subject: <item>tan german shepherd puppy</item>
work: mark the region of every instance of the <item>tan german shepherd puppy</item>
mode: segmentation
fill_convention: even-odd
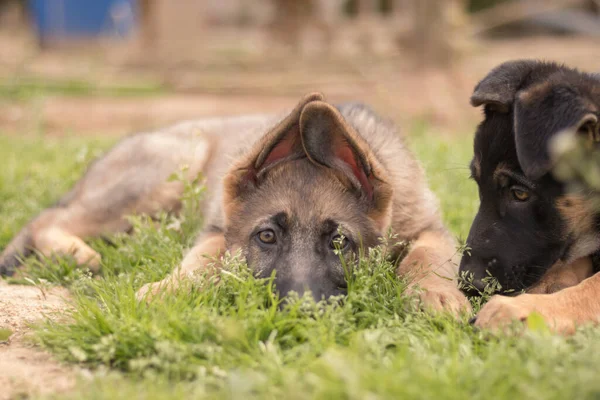
[[[179,267],[163,281],[146,285],[138,293],[138,297],[147,299],[161,289],[174,290],[182,280],[205,269],[227,250],[240,250],[257,276],[268,276],[276,269],[276,287],[281,296],[292,290],[301,293],[308,289],[316,299],[344,293],[346,284],[341,260],[334,250],[350,253],[374,246],[391,230],[401,240],[410,241],[413,245],[398,266],[398,274],[411,277],[411,290],[418,288],[423,305],[434,310],[468,311],[469,303],[456,286],[455,242],[441,221],[436,198],[427,186],[422,169],[405,145],[391,123],[382,120],[365,106],[352,104],[335,107],[325,102],[320,94],[309,94],[290,113],[283,116],[251,116],[190,122],[154,132],[134,135],[123,140],[90,167],[85,175],[57,205],[44,211],[27,225],[0,255],[0,270],[9,276],[18,265],[20,256],[36,251],[46,256],[56,254],[73,256],[78,263],[98,269],[101,257],[84,242],[85,238],[127,231],[131,228],[125,216],[135,214],[154,214],[162,210],[177,212],[181,205],[182,182],[169,182],[167,178],[183,164],[188,165],[189,179],[203,174],[209,195],[203,204],[205,227]]]

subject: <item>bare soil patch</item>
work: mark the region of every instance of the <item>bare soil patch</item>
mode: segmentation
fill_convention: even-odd
[[[0,328],[9,330],[13,332],[8,340],[0,343],[0,400],[5,400],[23,397],[53,393],[69,390],[75,383],[75,370],[59,363],[49,354],[33,344],[27,337],[30,333],[30,325],[46,316],[53,317],[68,307],[64,300],[68,297],[68,291],[63,288],[55,287],[50,289],[43,295],[40,289],[32,286],[10,285],[0,280]]]

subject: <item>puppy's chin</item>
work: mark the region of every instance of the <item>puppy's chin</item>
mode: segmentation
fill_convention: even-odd
[[[466,281],[461,289],[464,294],[470,297],[478,297],[485,293],[487,286],[496,287],[498,283],[501,287],[498,291],[492,294],[501,294],[507,296],[514,296],[523,293],[524,289],[537,283],[538,282],[524,282],[515,274],[519,271],[516,271],[512,268],[503,272],[505,280],[503,280],[498,278],[498,271],[490,276],[487,270],[481,269],[481,270],[473,268],[473,269],[466,268],[460,270],[473,274],[473,279],[467,283]],[[497,284],[493,283],[495,278],[497,280]],[[486,271],[482,273],[476,271]]]
[[[481,296],[481,292],[478,291],[478,290],[471,287],[467,288],[461,288],[462,293],[466,296],[469,297],[479,297]]]

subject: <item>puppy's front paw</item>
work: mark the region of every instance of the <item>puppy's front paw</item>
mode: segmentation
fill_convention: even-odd
[[[475,318],[474,325],[477,327],[494,331],[505,330],[512,324],[517,321],[524,322],[526,319],[534,310],[530,308],[527,302],[523,301],[514,301],[518,299],[504,296],[495,295],[482,308]],[[527,296],[526,293],[520,296]]]
[[[174,290],[174,284],[166,279],[162,280],[163,281],[149,283],[144,285],[137,291],[136,296],[137,301],[142,302],[142,301],[149,302],[156,298],[162,296],[165,292],[169,292]]]
[[[427,311],[440,312],[448,312],[457,317],[464,313],[471,313],[471,304],[462,292],[451,282],[424,282],[420,284],[416,284],[408,288],[408,293],[418,296],[422,308]]]
[[[492,297],[484,306],[474,319],[474,325],[477,327],[490,330],[496,332],[500,331],[509,332],[509,327],[516,322],[525,322],[530,315],[535,312],[542,316],[550,329],[558,333],[569,334],[573,333],[575,329],[575,322],[573,318],[561,311],[560,305],[556,305],[552,295],[541,295],[523,294],[516,297],[509,297],[497,295]]]

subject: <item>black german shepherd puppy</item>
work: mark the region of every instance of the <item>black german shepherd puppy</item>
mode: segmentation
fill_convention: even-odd
[[[484,106],[484,120],[476,130],[471,173],[479,188],[480,206],[467,239],[468,252],[462,258],[460,272],[472,274],[474,287],[483,290],[487,274],[496,278],[504,290],[525,290],[537,288],[534,293],[557,292],[551,295],[527,294],[515,297],[496,296],[482,309],[475,322],[478,326],[497,327],[515,319],[524,319],[532,311],[540,312],[557,331],[570,332],[578,324],[600,318],[600,275],[584,280],[598,270],[598,265],[589,261],[588,255],[595,259],[600,248],[600,210],[593,207],[591,197],[584,191],[574,193],[567,190],[567,183],[556,179],[549,145],[559,133],[569,131],[588,138],[590,145],[596,146],[599,140],[600,98],[600,75],[588,74],[555,63],[522,60],[505,63],[495,68],[477,85],[471,98],[472,106]],[[540,288],[542,278],[549,271],[570,275],[567,283]]]

